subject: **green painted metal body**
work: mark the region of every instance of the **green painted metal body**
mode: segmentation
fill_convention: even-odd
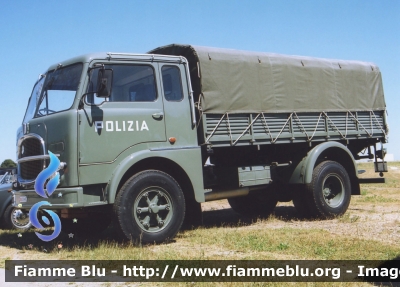
[[[62,175],[58,188],[49,199],[53,209],[84,207],[108,204],[112,204],[123,180],[134,167],[151,159],[155,162],[167,163],[185,172],[192,186],[191,191],[195,193],[195,199],[199,202],[204,202],[204,191],[202,173],[201,151],[197,141],[197,132],[192,120],[193,116],[185,59],[178,57],[157,57],[138,55],[115,55],[112,61],[107,54],[94,54],[62,62],[63,67],[78,62],[84,63],[82,75],[73,105],[69,110],[31,119],[29,123],[29,134],[34,134],[43,139],[46,154],[49,150],[58,155],[61,162],[66,162],[68,167]],[[104,101],[97,105],[91,105],[82,100],[89,82],[89,74],[85,71],[99,63],[121,65],[133,64],[149,66],[154,72],[157,91],[157,100],[149,102],[118,102]],[[179,101],[166,101],[163,95],[164,89],[162,81],[159,76],[164,65],[177,67],[181,75],[183,98]],[[23,206],[28,208],[38,201],[43,200],[31,189],[15,192],[17,203],[21,203],[20,196],[28,196],[28,202],[22,202]],[[168,138],[176,138],[175,142],[170,142]],[[103,123],[103,128],[98,128],[99,122]],[[57,67],[52,65],[49,71]]]
[[[185,196],[192,197],[198,202],[205,202],[205,193],[210,191],[206,181],[207,159],[209,155],[227,159],[221,166],[226,167],[232,157],[231,168],[244,186],[265,185],[275,180],[275,166],[290,161],[291,167],[288,174],[280,176],[290,184],[310,184],[314,167],[325,156],[342,163],[352,178],[358,178],[354,154],[360,148],[379,142],[386,142],[387,125],[384,110],[325,112],[284,112],[280,113],[256,111],[233,113],[195,113],[194,102],[200,101],[201,89],[193,100],[191,79],[201,74],[196,65],[189,67],[186,59],[180,55],[174,56],[100,53],[78,57],[50,67],[48,72],[82,62],[82,72],[71,107],[65,110],[43,116],[34,117],[24,124],[24,134],[19,138],[18,152],[20,161],[20,170],[24,170],[24,148],[28,149],[28,139],[40,139],[37,154],[45,156],[50,151],[58,155],[60,161],[69,165],[62,173],[60,184],[52,196],[47,199],[52,205],[51,209],[63,209],[113,204],[120,188],[131,176],[145,169],[159,169],[173,176],[182,186]],[[154,75],[156,98],[150,101],[103,101],[96,104],[90,103],[86,94],[90,87],[90,71],[101,65],[108,67],[134,65],[147,67]],[[179,100],[167,100],[168,84],[162,78],[163,68],[173,67],[179,71],[183,97]],[[22,181],[26,185],[15,193],[15,205],[21,204],[25,208],[29,208],[35,203],[42,200],[32,188],[32,182]],[[131,79],[127,78],[116,81],[122,91],[133,96],[132,88],[125,85]],[[251,160],[239,158],[238,154],[243,152],[256,158]],[[264,153],[268,155],[261,163],[258,157]],[[229,180],[230,174],[222,170],[223,176]],[[356,147],[351,150],[347,147],[349,143]],[[239,174],[238,168],[249,173]],[[275,146],[283,147],[276,153]],[[47,166],[45,160],[40,168]],[[147,74],[143,73],[143,79],[148,78]],[[364,144],[356,145],[361,139]],[[196,120],[201,122],[197,127]],[[203,74],[207,72],[204,67]]]
[[[337,149],[341,151],[344,151],[348,158],[352,162],[353,166],[353,171],[350,170],[349,173],[357,174],[357,165],[355,161],[353,156],[346,146],[342,145],[341,143],[335,142],[326,142],[319,144],[308,152],[306,156],[298,163],[291,177],[289,182],[295,184],[306,184],[311,182],[313,170],[316,165],[317,161],[324,152],[329,149]]]

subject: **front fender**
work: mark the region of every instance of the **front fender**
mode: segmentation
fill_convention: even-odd
[[[146,155],[150,152],[147,150],[143,150],[138,152],[137,152],[130,155],[121,161],[114,170],[109,183],[107,186],[108,202],[110,203],[114,203],[116,194],[118,190],[117,190],[120,182],[125,173],[129,170],[128,169],[136,163],[143,159],[147,157]]]
[[[114,203],[116,195],[118,191],[118,187],[122,179],[128,170],[136,164],[143,160],[153,158],[164,158],[174,162],[184,170],[188,176],[195,192],[195,197],[198,202],[204,202],[204,190],[202,176],[201,153],[200,148],[183,149],[171,149],[149,150],[144,150],[136,152],[128,156],[121,161],[114,170],[107,188],[108,199],[109,203]]]

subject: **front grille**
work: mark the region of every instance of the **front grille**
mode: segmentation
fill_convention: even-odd
[[[44,155],[44,152],[42,142],[39,138],[33,137],[29,137],[22,140],[19,145],[18,154],[19,159],[27,157]],[[45,160],[41,159],[42,160],[36,160],[32,161],[22,162],[19,165],[19,169],[18,171],[20,179],[28,181],[34,181],[38,175],[43,169],[45,165]]]
[[[35,180],[40,172],[43,170],[43,160],[38,160],[34,161],[26,162],[20,164],[20,175],[22,179],[27,180]]]
[[[42,145],[40,141],[36,138],[27,138],[21,143],[19,153],[19,158],[21,158],[38,155],[43,155]]]

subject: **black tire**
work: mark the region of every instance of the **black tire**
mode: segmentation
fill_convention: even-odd
[[[114,225],[118,232],[133,242],[138,243],[160,243],[170,240],[175,237],[181,226],[185,216],[185,201],[183,193],[178,183],[170,176],[163,172],[155,170],[148,170],[138,173],[127,180],[118,193],[114,205]]]
[[[10,203],[5,210],[3,217],[3,224],[6,229],[14,229],[25,230],[29,229],[32,225],[30,221],[29,220],[29,212],[13,207]]]
[[[265,217],[273,213],[275,207],[278,201],[275,192],[272,190],[266,190],[268,191],[251,193],[249,195],[242,197],[238,197],[228,198],[228,202],[234,211],[242,215],[250,217],[261,216]]]
[[[308,206],[311,214],[324,219],[333,218],[342,215],[346,212],[350,203],[351,195],[351,183],[348,174],[342,165],[334,161],[324,161],[315,167],[313,173],[311,183],[307,185],[308,194],[311,198]]]

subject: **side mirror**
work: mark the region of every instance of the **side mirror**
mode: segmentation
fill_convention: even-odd
[[[111,69],[101,69],[98,71],[97,86],[97,94],[96,92],[97,97],[104,98],[110,97],[111,93],[112,84],[113,76],[113,70]]]

